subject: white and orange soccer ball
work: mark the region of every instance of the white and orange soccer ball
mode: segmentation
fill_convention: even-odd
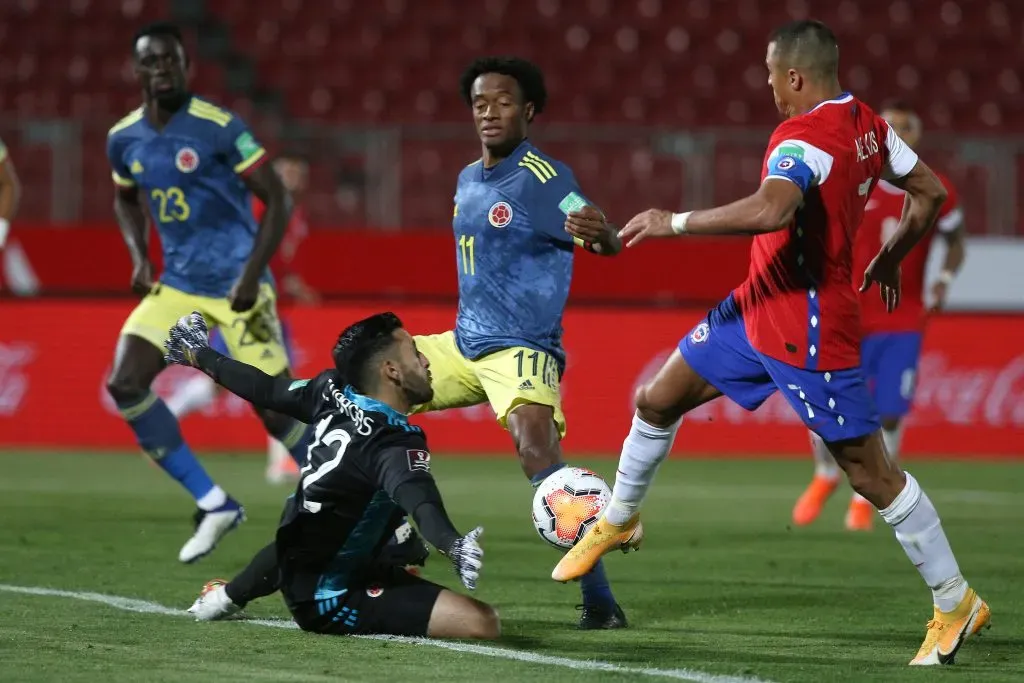
[[[532,514],[535,527],[540,537],[555,547],[563,549],[570,549],[598,519],[611,497],[611,491],[608,485],[598,474],[585,468],[567,466],[546,478],[535,491]]]

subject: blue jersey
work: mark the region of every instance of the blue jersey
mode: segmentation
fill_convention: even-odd
[[[265,158],[266,152],[236,115],[194,96],[190,101],[174,114],[162,131],[157,131],[146,118],[142,108],[135,110],[115,125],[108,133],[107,152],[114,182],[121,187],[137,187],[145,199],[162,244],[164,264],[161,282],[188,293],[223,298],[241,274],[253,248],[257,225],[252,212],[250,192],[240,176],[255,169]],[[263,276],[269,281],[269,271]]]
[[[459,282],[459,302],[455,333],[458,348],[468,359],[476,359],[494,351],[521,345],[548,353],[564,367],[565,354],[561,342],[563,313],[569,292],[572,273],[574,240],[564,229],[565,207],[573,209],[585,202],[569,167],[542,154],[530,141],[523,141],[509,157],[488,170],[479,161],[462,170],[458,179],[453,223]]]

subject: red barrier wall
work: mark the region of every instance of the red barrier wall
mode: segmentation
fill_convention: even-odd
[[[396,296],[427,298],[454,298],[457,294],[454,241],[448,228],[396,232],[319,230],[312,233],[299,247],[294,266],[313,287],[324,294],[362,298]],[[611,260],[581,252],[576,260],[572,293],[573,302],[627,302],[638,303],[709,302],[719,300],[746,276],[749,259],[749,238],[694,238],[642,245]],[[45,292],[61,294],[83,292],[128,294],[132,264],[117,228],[113,224],[60,227],[18,225],[16,237]],[[158,241],[154,235],[150,251],[155,263],[160,264]]]
[[[132,435],[116,414],[102,387],[118,332],[133,303],[126,301],[78,301],[0,301],[0,447],[133,448]],[[1024,317],[956,316],[936,318],[927,335],[916,409],[904,443],[907,453],[1024,456]],[[564,399],[569,428],[565,449],[574,453],[609,453],[617,451],[629,426],[633,388],[652,372],[702,314],[702,310],[646,310],[578,308],[568,310],[565,320],[569,365],[564,382]],[[677,440],[678,453],[757,455],[804,453],[808,439],[796,415],[778,395],[756,413],[749,413],[722,399],[692,414]],[[487,406],[418,417],[436,451],[508,454],[512,447]],[[378,306],[351,305],[287,311],[299,355],[297,374],[307,376],[330,364],[329,350],[338,331],[350,321],[380,310]],[[192,444],[201,449],[262,448],[265,438],[244,402],[223,395],[209,411],[186,418],[183,427]],[[448,330],[455,318],[452,307],[393,305],[414,334]],[[156,388],[163,396],[194,371],[174,367],[159,377]]]

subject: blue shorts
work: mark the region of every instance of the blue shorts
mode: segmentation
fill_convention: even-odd
[[[910,412],[916,384],[917,369],[921,351],[923,336],[918,332],[900,332],[896,333],[879,333],[866,336],[861,342],[861,358],[863,373],[875,404],[880,414],[886,417],[903,417]]]
[[[280,323],[281,327],[283,345],[289,361],[289,365],[294,367],[294,357],[291,340],[290,326],[286,320],[281,319]],[[210,347],[221,354],[231,356],[226,344],[223,335],[221,335],[218,328],[214,328],[210,333]]]
[[[860,368],[826,371],[815,371],[798,368],[764,355],[753,348],[747,336],[742,316],[731,294],[707,315],[679,344],[680,352],[689,365],[703,378],[727,397],[747,410],[753,411],[778,390],[810,429],[828,443],[859,437],[876,432],[880,427],[879,418]]]

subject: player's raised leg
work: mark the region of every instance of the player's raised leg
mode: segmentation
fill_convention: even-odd
[[[617,549],[627,550],[637,548],[643,536],[639,510],[658,468],[670,451],[682,417],[688,412],[724,394],[748,410],[755,410],[776,388],[746,336],[743,319],[734,297],[730,296],[713,309],[679,344],[677,353],[672,354],[655,376],[638,390],[635,401],[637,409],[631,428],[623,444],[611,500],[604,515],[553,570],[552,578],[561,581],[574,579],[584,573],[603,555]]]
[[[643,528],[639,518],[639,510],[658,469],[672,448],[683,414],[721,395],[719,391],[696,372],[687,362],[681,353],[675,352],[666,362],[653,379],[638,389],[635,401],[637,409],[621,452],[611,499],[604,515],[558,564],[552,574],[554,580],[565,581],[582,576],[606,554],[617,549],[637,549],[643,537]]]
[[[197,503],[196,533],[182,549],[178,558],[183,562],[193,562],[211,551],[223,536],[245,518],[240,505],[214,483],[182,438],[178,422],[161,399],[150,388],[152,381],[164,367],[163,354],[151,341],[132,334],[123,334],[117,344],[113,370],[108,380],[107,389],[125,420],[132,429],[142,450],[186,489]],[[151,307],[144,301],[137,310],[144,315]]]
[[[829,443],[830,449],[846,473],[853,488],[879,510],[882,517],[894,530],[896,537],[932,592],[934,608],[925,639],[911,665],[951,664],[959,648],[967,638],[988,627],[991,616],[989,607],[967,583],[962,574],[944,531],[936,509],[915,478],[887,457],[881,431],[877,431],[866,436]]]

